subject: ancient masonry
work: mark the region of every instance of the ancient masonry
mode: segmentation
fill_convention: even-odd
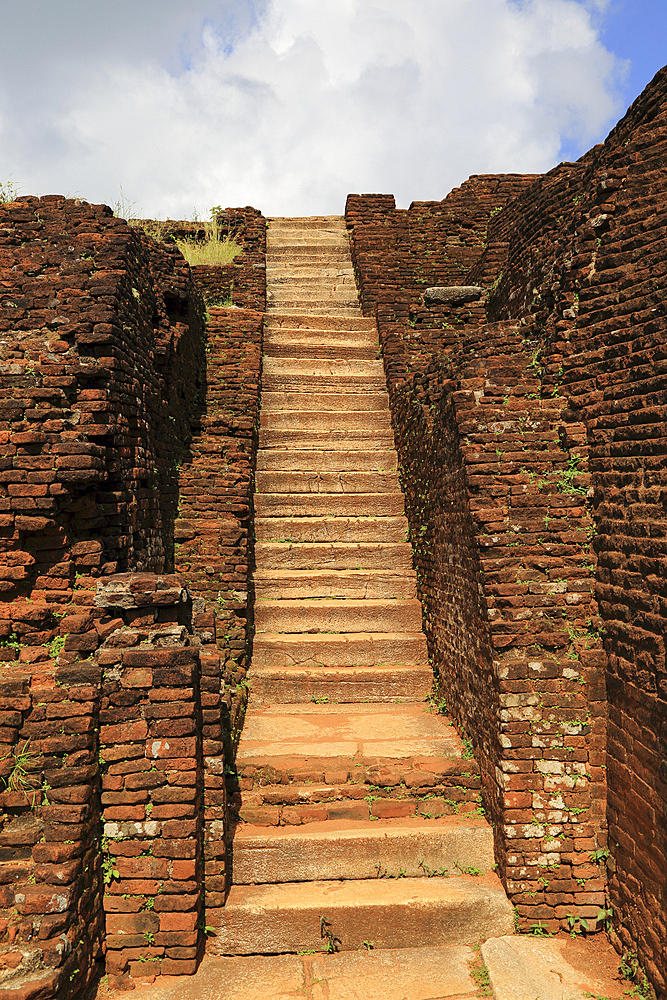
[[[254,209],[225,210],[218,220],[244,247],[232,266],[190,270],[172,242],[157,242],[101,207],[52,195],[0,205],[0,992],[4,1000],[76,1000],[102,970],[117,987],[161,975],[194,973],[205,951],[237,954],[417,944],[443,950],[513,929],[609,933],[619,953],[632,953],[661,998],[667,989],[667,668],[665,659],[667,496],[667,72],[661,71],[602,145],[542,176],[475,176],[440,201],[397,210],[390,195],[350,195],[342,219],[266,220]],[[170,234],[198,234],[196,224],[172,223]]]
[[[293,952],[321,948],[323,938],[352,950],[372,941],[374,948],[467,944],[513,930],[513,913],[493,868],[491,829],[480,814],[479,777],[452,725],[445,726],[426,701],[432,685],[398,480],[387,396],[374,323],[361,317],[343,219],[270,220],[267,243],[267,312],[261,420],[255,502],[255,623],[250,702],[236,760],[241,790],[240,825],[233,840],[233,882],[215,948],[226,954]],[[482,884],[463,873],[470,870],[488,873]],[[426,819],[449,814],[451,821]]]

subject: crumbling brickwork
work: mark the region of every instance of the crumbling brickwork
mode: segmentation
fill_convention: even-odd
[[[409,220],[421,207],[399,214],[387,197],[350,197],[347,214],[364,308],[378,317],[431,650],[451,710],[475,741],[506,884],[526,922],[589,918],[605,898],[605,781],[608,777],[609,897],[618,949],[636,950],[657,989],[665,990],[665,755],[664,562],[664,473],[661,453],[665,427],[664,320],[665,237],[664,156],[667,74],[661,72],[604,143],[576,164],[563,164],[542,178],[515,179],[514,199],[488,210],[484,244],[465,275],[429,268],[428,282],[480,286],[485,310],[441,304],[438,315],[415,290],[417,273],[396,279],[396,244],[405,259],[411,248]],[[438,209],[445,220],[449,198]]]
[[[173,243],[158,243],[101,207],[55,198],[25,198],[0,208],[0,400],[5,451],[0,471],[2,608],[0,770],[3,781],[0,849],[0,984],[15,998],[74,997],[87,985],[103,953],[114,981],[193,971],[204,949],[204,906],[222,905],[225,887],[226,771],[233,719],[241,723],[250,621],[247,609],[252,490],[261,358],[261,313],[236,307],[207,314],[188,267]],[[248,256],[236,269],[247,276],[249,301],[264,307],[264,223],[249,209],[229,211]],[[187,561],[174,538],[204,540]],[[197,506],[205,492],[209,516],[204,524]],[[197,514],[197,531],[188,534],[185,516]],[[183,575],[166,577],[176,562]]]

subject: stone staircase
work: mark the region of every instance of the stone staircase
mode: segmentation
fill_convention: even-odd
[[[386,388],[374,322],[361,316],[343,218],[271,219],[267,236],[268,301],[256,497],[255,640],[250,674],[251,696],[237,757],[239,789],[231,804],[237,815],[232,847],[233,880],[219,932],[209,942],[209,952],[238,955],[416,948],[442,948],[441,967],[446,969],[448,949],[469,945],[513,931],[512,909],[493,870],[492,832],[482,814],[478,771],[469,749],[427,700],[432,684],[397,469]]]

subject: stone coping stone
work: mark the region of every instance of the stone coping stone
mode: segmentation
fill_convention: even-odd
[[[434,286],[426,289],[424,293],[424,298],[427,303],[434,303],[439,302],[454,305],[459,305],[480,300],[484,291],[481,286]]]

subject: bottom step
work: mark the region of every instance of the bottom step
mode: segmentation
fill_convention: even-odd
[[[141,988],[137,993],[138,1000],[325,1000],[407,1000],[441,1000],[452,997],[475,997],[477,989],[469,970],[479,954],[467,947],[412,949],[397,951],[374,950],[339,954],[311,954],[300,956],[251,956],[238,958],[206,956],[196,974],[190,977],[159,977],[154,985]]]
[[[513,910],[496,875],[487,875],[480,878],[412,878],[294,883],[256,886],[232,886],[224,909],[221,928],[214,927],[215,938],[209,938],[209,950],[218,954],[277,954],[319,950],[329,936],[341,951],[363,950],[365,941],[378,948],[468,945],[490,936],[509,934],[513,931]]]

